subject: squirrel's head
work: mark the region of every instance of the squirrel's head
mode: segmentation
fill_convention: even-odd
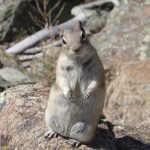
[[[64,29],[65,28],[61,28],[60,31],[60,39],[61,37],[63,47],[65,47],[65,48],[68,52],[69,53],[80,53],[81,48],[85,42],[86,43],[88,41],[87,37],[81,23],[82,22],[76,21],[72,27]]]

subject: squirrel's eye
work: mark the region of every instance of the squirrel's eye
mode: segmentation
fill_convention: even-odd
[[[66,41],[64,37],[62,37],[62,41],[64,45],[66,45]]]

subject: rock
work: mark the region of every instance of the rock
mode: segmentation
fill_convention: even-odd
[[[17,69],[8,67],[3,67],[5,68],[0,69],[0,87],[6,88],[12,86],[19,84],[25,84],[30,83],[32,82],[30,78],[22,73],[22,72]]]
[[[94,47],[98,50],[99,54],[101,57],[105,57],[114,55],[118,55],[118,53],[122,52],[126,53],[127,51],[131,51],[135,56],[137,58],[141,60],[146,60],[150,59],[150,32],[149,28],[150,20],[150,16],[149,12],[150,8],[149,4],[143,1],[130,1],[128,5],[123,3],[119,6],[115,8],[111,11],[109,18],[108,16],[107,24],[103,29],[102,31],[98,33],[91,37],[91,42]]]
[[[2,78],[7,81],[10,82],[24,82],[29,80],[30,79],[18,70],[13,68],[6,67],[2,69],[0,69],[0,74],[1,78]]]
[[[7,89],[7,90],[1,93],[0,98],[0,102],[2,105],[7,104],[13,100],[14,102],[15,100],[15,105],[18,106],[31,106],[39,101],[39,99],[40,95],[37,94],[38,88],[42,87],[39,84],[38,86],[34,84],[28,84],[26,85],[19,85],[15,87]],[[40,89],[41,91],[43,90],[41,89]],[[39,91],[38,93],[40,93]]]
[[[2,110],[1,108],[0,119],[0,132],[1,144],[2,148],[6,147],[9,149],[29,149],[33,150],[58,149],[72,149],[65,142],[65,138],[61,137],[56,138],[49,141],[43,137],[44,133],[47,129],[44,119],[44,114],[47,103],[49,92],[49,84],[41,82],[43,83],[32,84],[30,85],[21,85],[14,87],[8,89],[0,94],[0,101],[2,98],[5,103]],[[147,150],[150,146],[147,144],[150,140],[149,133],[150,129],[149,124],[146,119],[146,121],[142,123],[134,129],[132,126],[114,125],[107,121],[101,121],[97,128],[96,135],[94,141],[89,145],[82,145],[77,149],[82,150],[93,150],[95,149],[100,150],[104,149],[105,150],[111,149],[112,150],[118,150],[116,149],[123,150],[127,149],[138,150]]]
[[[122,64],[129,61],[142,60],[149,60],[150,58],[150,38],[149,21],[150,23],[149,15],[150,17],[149,10],[149,4],[145,1],[137,0],[135,1],[121,0],[121,4],[117,7],[116,7],[111,11],[109,16],[107,18],[107,23],[103,29],[99,32],[95,34],[90,37],[91,44],[95,47],[98,52],[99,55],[103,62],[106,73],[107,87],[111,81],[117,76],[118,72],[118,70]]]
[[[125,63],[122,65],[120,71],[118,71],[118,76],[111,83],[108,87],[107,100],[107,102],[105,110],[108,119],[114,123],[116,123],[128,125],[139,125],[146,120],[148,121],[149,120],[150,122],[150,109],[149,111],[150,105],[150,61],[130,61],[132,62]]]
[[[138,126],[135,127],[131,126],[125,126],[117,125],[113,127],[113,132],[114,132],[116,136],[115,135],[116,139],[116,143],[118,150],[149,150],[150,148],[150,129],[149,131],[150,127],[150,121],[147,120],[145,121]]]

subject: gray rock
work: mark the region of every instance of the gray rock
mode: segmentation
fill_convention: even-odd
[[[37,92],[37,89],[36,89],[34,84],[31,84],[27,85],[19,85],[15,87],[6,90],[0,93],[0,111],[2,110],[4,106],[13,100],[14,100],[16,105],[19,106],[31,106],[36,103],[37,103],[39,99],[40,98],[36,96]],[[16,92],[16,88],[18,89]]]
[[[6,67],[1,69],[0,70],[0,87],[6,88],[12,86],[20,84],[23,84],[32,82],[30,78],[22,73],[22,72],[17,69],[8,67]]]
[[[12,82],[25,82],[29,80],[30,79],[18,70],[14,68],[4,67],[6,68],[0,69],[0,73],[1,79],[2,77],[5,81]]]
[[[150,30],[149,26],[150,22],[150,18],[149,17],[150,13],[149,5],[143,1],[138,0],[136,1],[129,1],[129,5],[122,4],[111,11],[110,15],[108,18],[107,24],[104,29],[100,32],[91,37],[91,42],[93,45],[98,51],[101,57],[116,55],[117,53],[131,51],[137,58],[142,60],[149,59],[150,59]]]
[[[43,137],[46,130],[46,125],[44,119],[44,114],[47,103],[49,92],[49,84],[38,83],[33,85],[21,85],[7,89],[6,91],[0,94],[0,100],[3,96],[3,103],[6,99],[6,103],[1,111],[0,116],[1,119],[0,124],[0,131],[1,145],[2,147],[6,145],[8,149],[23,149],[38,150],[59,149],[57,150],[66,149],[72,149],[65,143],[65,139],[62,137],[55,138],[51,140],[47,140]],[[150,146],[148,143],[150,140],[150,124],[148,120],[144,120],[146,121],[139,123],[141,124],[135,127],[123,125],[115,124],[114,126],[111,122],[105,121],[101,121],[97,128],[95,139],[93,141],[90,145],[81,145],[77,150],[149,150]],[[28,105],[29,101],[33,104]],[[18,105],[17,101],[22,103]]]
[[[105,111],[107,115],[107,118],[114,123],[118,123],[123,124],[134,126],[137,125],[137,126],[146,120],[150,122],[150,75],[149,77],[150,71],[150,61],[131,61],[127,63],[125,63],[120,67],[120,71],[118,71],[118,74],[116,78],[112,81],[108,87],[107,94],[107,102],[105,106]]]

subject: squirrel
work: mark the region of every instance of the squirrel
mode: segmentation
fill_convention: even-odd
[[[98,122],[101,115],[104,104],[105,94],[105,80],[104,69],[100,59],[94,47],[90,43],[80,21],[76,21],[72,27],[65,29],[60,29],[60,37],[62,41],[62,50],[60,54],[57,62],[56,71],[56,80],[51,89],[48,104],[46,109],[45,116],[46,124],[48,128],[48,132],[45,133],[45,138],[50,139],[56,137],[60,135],[69,139],[65,142],[75,147],[79,147],[82,143],[85,144],[89,143],[93,140]]]

